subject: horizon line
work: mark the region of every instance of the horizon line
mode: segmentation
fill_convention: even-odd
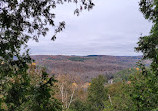
[[[126,56],[131,57],[129,56],[133,57],[138,56],[144,56],[142,55],[98,55],[96,54],[92,55],[94,54],[90,55],[92,54],[88,55],[76,55],[78,54],[75,55],[71,54],[73,55],[65,54],[30,54],[30,56]]]

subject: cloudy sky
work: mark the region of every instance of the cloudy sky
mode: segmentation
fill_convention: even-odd
[[[64,31],[57,35],[57,39],[54,41],[49,40],[52,36],[55,28],[50,28],[50,32],[48,33],[46,37],[41,37],[38,43],[33,41],[29,41],[28,45],[31,50],[31,54],[34,55],[40,54],[41,55],[109,55],[128,56],[141,55],[141,53],[135,53],[134,48],[137,44],[138,39],[141,34],[146,35],[149,33],[151,27],[151,23],[144,19],[142,14],[139,10],[138,4],[139,0],[94,0],[95,6],[90,12],[86,11],[82,12],[79,17],[75,16],[73,11],[76,7],[76,5],[67,4],[62,6],[58,6],[55,11],[56,15],[56,21],[66,21],[66,28]]]

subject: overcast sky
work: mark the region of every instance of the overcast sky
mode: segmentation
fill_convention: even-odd
[[[139,10],[138,4],[139,0],[94,0],[95,6],[90,12],[86,11],[82,12],[79,17],[75,16],[73,12],[76,6],[69,4],[62,6],[58,6],[55,12],[57,13],[56,20],[59,21],[66,21],[66,28],[64,31],[57,35],[57,39],[54,41],[49,40],[52,36],[55,28],[50,28],[50,31],[44,39],[44,37],[40,38],[39,42],[30,41],[28,44],[32,55],[69,55],[111,55],[126,56],[130,56],[141,55],[141,53],[134,52],[134,47],[137,46],[138,39],[141,34],[146,35],[149,33],[151,27],[151,23],[144,19],[143,15]]]

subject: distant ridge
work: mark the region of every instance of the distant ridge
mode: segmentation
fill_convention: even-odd
[[[88,55],[84,57],[92,57],[103,56],[108,56],[106,55]]]

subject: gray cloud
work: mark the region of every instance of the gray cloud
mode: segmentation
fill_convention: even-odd
[[[152,24],[145,20],[142,14],[139,10],[138,4],[139,0],[94,0],[96,6],[89,12],[85,11],[81,13],[79,17],[74,16],[73,13],[75,6],[69,4],[57,7],[55,12],[58,13],[56,20],[59,21],[66,20],[66,28],[63,32],[59,34],[56,41],[50,41],[51,35],[53,36],[54,28],[50,28],[50,32],[48,34],[46,38],[40,38],[40,43],[35,43],[34,41],[30,41],[28,44],[31,49],[31,54],[55,54],[78,55],[88,55],[92,54],[107,55],[140,55],[140,53],[134,52],[134,47],[137,46],[136,44],[141,33],[146,36],[150,30]]]

